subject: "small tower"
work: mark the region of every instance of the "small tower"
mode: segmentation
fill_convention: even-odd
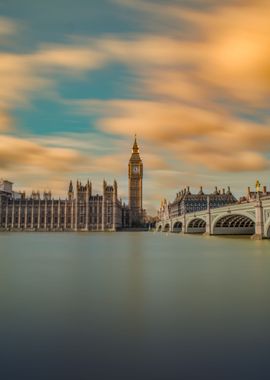
[[[130,222],[131,226],[135,227],[141,225],[143,221],[143,209],[142,205],[143,195],[143,163],[140,157],[139,151],[139,147],[137,143],[137,139],[135,134],[135,137],[131,155],[128,166],[129,190],[129,202],[130,218]]]
[[[74,193],[73,184],[71,180],[70,182],[68,192],[68,200],[70,201],[74,199]]]
[[[92,182],[88,180],[87,183],[87,188],[89,196],[90,198],[92,195]]]
[[[114,192],[114,196],[115,202],[118,198],[118,185],[115,179],[114,182],[113,186]]]

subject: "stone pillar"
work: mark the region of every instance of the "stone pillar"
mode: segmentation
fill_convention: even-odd
[[[60,227],[60,223],[61,211],[61,207],[60,198],[58,201],[58,206],[57,221],[57,228],[59,231]]]
[[[74,200],[71,200],[71,229],[74,230]]]
[[[99,226],[100,212],[99,213],[100,209],[100,205],[99,196],[97,198],[97,231],[99,230]]]
[[[102,231],[106,230],[105,229],[105,197],[103,193],[102,206]]]
[[[112,223],[113,221],[112,226],[112,230],[115,231],[116,231],[116,210],[117,212],[116,208],[116,204],[115,193],[113,196],[113,211],[112,220],[113,218]]]
[[[6,208],[6,212],[5,227],[7,231],[8,225],[8,209],[9,203],[8,205],[8,201],[7,199]]]
[[[35,228],[34,227],[34,200],[32,200],[31,211],[31,229]]]
[[[44,230],[47,230],[47,226],[48,214],[47,216],[48,210],[47,203],[47,199],[45,199],[44,210]]]
[[[24,218],[24,229],[26,230],[28,226],[28,201],[25,202]]]
[[[264,238],[264,229],[263,210],[262,204],[259,193],[258,191],[257,195],[257,199],[255,209],[255,215],[256,219],[255,226],[255,233],[251,238],[255,240],[260,240]]]
[[[79,207],[78,203],[78,199],[76,196],[75,203],[75,216],[74,227],[74,231],[77,231],[78,229],[78,207]]]
[[[187,228],[186,213],[186,208],[184,211],[183,217],[183,221],[182,232],[185,234],[187,234]]]
[[[88,231],[89,229],[89,187],[87,186],[86,194],[86,198],[85,203],[86,201],[85,208],[85,230]]]
[[[40,230],[40,226],[41,212],[41,202],[39,198],[38,205],[38,216],[37,225],[37,229]]]
[[[111,210],[110,205],[110,201],[107,199],[105,203],[105,231],[107,227],[109,230],[111,223],[109,223],[109,219],[110,221],[112,220],[111,217],[112,216],[110,210]]]
[[[51,225],[50,227],[52,231],[54,227],[54,201],[52,198],[51,203]]]
[[[118,209],[117,207],[118,191],[118,186],[116,180],[114,180],[113,189],[113,214],[112,216],[113,220],[112,227],[113,231],[116,231],[117,227],[118,217],[117,213]]]
[[[22,228],[21,227],[21,209],[22,207],[21,200],[19,201],[18,212],[18,229]]]
[[[12,216],[11,225],[11,229],[14,229],[14,225],[15,211],[15,201],[13,198],[12,207]]]
[[[211,213],[210,202],[210,198],[211,197],[207,196],[207,206],[206,223],[206,228],[205,235],[212,235],[211,224]]]
[[[67,199],[65,200],[64,213],[64,230],[68,229],[67,228]]]

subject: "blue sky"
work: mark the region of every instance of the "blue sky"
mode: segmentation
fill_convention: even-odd
[[[70,178],[83,180],[92,179],[95,191],[100,191],[102,178],[119,180],[120,194],[125,201],[127,197],[127,166],[134,134],[137,133],[145,168],[145,207],[153,214],[164,196],[171,199],[180,188],[189,185],[196,191],[201,184],[210,191],[216,185],[221,188],[229,185],[237,195],[243,194],[247,186],[254,186],[257,176],[263,184],[269,185],[269,156],[270,134],[269,122],[270,54],[270,7],[267,1],[229,1],[222,5],[220,1],[134,1],[123,0],[79,1],[1,0],[0,8],[0,177],[6,177],[15,182],[17,189],[52,189],[55,196],[64,195]]]

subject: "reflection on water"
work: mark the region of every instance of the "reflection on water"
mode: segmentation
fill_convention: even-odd
[[[270,241],[251,241],[247,238],[184,236],[173,234],[136,233],[20,234],[4,234],[0,234],[0,379],[162,379],[268,379],[270,375],[268,355],[270,344],[270,308],[269,304],[270,286]]]
[[[129,329],[132,330],[134,335],[138,335],[142,336],[144,332],[144,326],[143,321],[145,305],[144,307],[145,300],[144,287],[143,262],[141,238],[143,236],[137,233],[133,233],[129,235],[129,241],[128,245],[130,248],[130,253],[128,261],[129,270],[127,274],[128,304],[127,303],[128,317]]]

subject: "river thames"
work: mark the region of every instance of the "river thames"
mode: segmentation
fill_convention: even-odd
[[[247,238],[211,237],[143,232],[131,233],[0,233],[0,378],[4,380],[17,379],[71,379],[75,380],[124,379],[153,379],[158,380],[185,379],[270,379],[270,241],[251,241]]]

